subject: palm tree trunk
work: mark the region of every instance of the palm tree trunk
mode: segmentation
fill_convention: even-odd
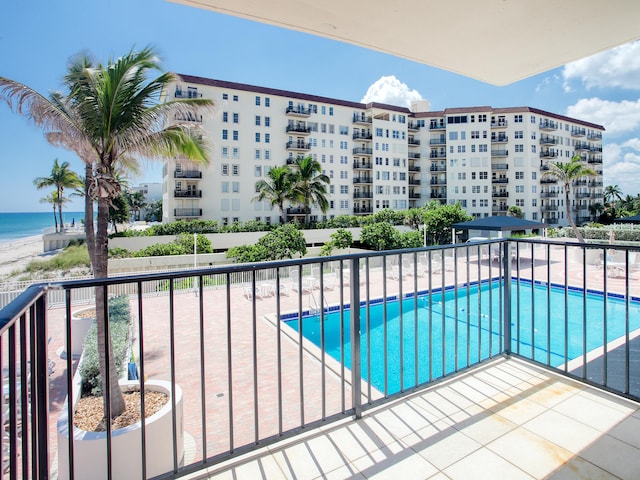
[[[84,189],[85,195],[85,216],[84,214],[85,238],[92,267],[95,263],[94,253],[96,248],[95,243],[94,218],[93,209],[94,204],[93,200],[89,194],[89,187],[93,179],[93,167],[91,163],[87,163],[85,166],[85,185]]]
[[[58,224],[56,212],[56,204],[54,201],[53,206],[53,216],[55,224],[55,232],[59,231],[58,230]]]
[[[571,213],[571,209],[569,199],[569,186],[567,183],[565,186],[565,200],[566,212],[569,223],[573,230],[576,236],[578,242],[584,243],[584,239],[581,234],[574,221]]]
[[[62,196],[64,191],[60,188],[58,188],[58,210],[60,222],[60,232],[64,232],[64,227],[62,209],[62,204],[63,200]]]
[[[119,386],[111,338],[106,342],[108,324],[105,309],[107,302],[107,291],[101,287],[96,287],[96,315],[98,348],[104,406],[106,411],[106,401],[110,401],[112,418],[121,414],[125,407],[124,400]],[[108,220],[108,200],[100,197],[98,204],[97,230],[95,237],[95,249],[93,255],[95,262],[93,266],[94,278],[108,278],[108,238],[107,234]],[[109,393],[107,396],[106,380],[106,370],[107,360],[109,368]]]

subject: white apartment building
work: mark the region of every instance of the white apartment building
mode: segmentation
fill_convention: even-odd
[[[446,203],[460,203],[474,218],[505,214],[511,205],[519,206],[528,220],[544,220],[551,225],[567,225],[563,185],[551,177],[542,176],[549,161],[568,161],[578,152],[598,174],[596,178],[579,179],[573,187],[570,201],[575,220],[582,223],[593,219],[588,207],[602,200],[602,126],[529,107],[494,108],[487,106],[429,111],[428,101],[416,102],[411,109],[378,103],[366,104],[231,82],[181,75],[182,81],[167,93],[174,98],[202,97],[214,100],[215,112],[211,119],[193,115],[176,120],[201,123],[211,147],[210,163],[205,167],[177,159],[165,163],[163,171],[163,221],[200,218],[228,224],[238,221],[257,220],[273,223],[279,222],[279,212],[266,202],[257,202],[255,185],[272,167],[292,162],[297,156],[311,155],[322,165],[323,171],[330,179],[329,194],[330,209],[324,214],[316,207],[311,212],[311,221],[343,215],[367,215],[386,208],[401,210],[424,205],[433,199]],[[288,205],[288,221],[304,214],[296,205]]]

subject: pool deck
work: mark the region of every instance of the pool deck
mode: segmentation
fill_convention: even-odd
[[[547,443],[540,443],[540,433],[525,426],[535,419],[524,414],[520,425],[514,417],[527,406],[551,419],[560,416],[573,429],[572,417],[554,409],[563,403],[542,405],[543,410],[529,404],[533,398],[556,397],[571,400],[606,398],[604,412],[593,411],[596,416],[622,409],[626,416],[619,419],[623,433],[640,418],[634,404],[511,359],[493,364],[435,388],[367,413],[362,421],[331,425],[292,440],[289,446],[276,445],[223,471],[215,467],[221,478],[366,478],[405,474],[410,478],[486,478],[503,478],[544,478],[553,472],[555,478],[572,478],[569,473],[585,468],[600,468],[621,478],[635,478],[615,473],[625,462],[610,466],[594,462],[590,444]],[[233,394],[233,445],[250,444],[258,435],[278,434],[280,420],[284,430],[294,427],[303,415],[306,421],[322,418],[323,413],[338,412],[345,401],[349,405],[351,390],[340,382],[340,368],[334,364],[322,372],[316,347],[302,349],[302,368],[296,336],[284,335],[281,345],[282,363],[277,364],[277,327],[269,321],[279,300],[282,312],[298,310],[300,298],[286,278],[288,296],[258,298],[255,302],[248,300],[240,286],[231,288],[228,303],[226,289],[206,289],[203,296],[204,316],[202,326],[199,320],[199,297],[190,292],[175,294],[173,309],[175,374],[184,394],[187,461],[202,459],[205,440],[208,456],[229,449],[229,396]],[[171,321],[168,295],[156,295],[143,298],[145,376],[168,380],[170,371],[170,337]],[[66,363],[55,354],[64,343],[64,309],[54,308],[49,311],[50,353],[55,362],[50,391],[52,452],[55,452],[55,422],[66,393]],[[624,278],[606,276],[602,268],[570,261],[566,269],[570,285],[623,294],[628,285]],[[521,252],[519,264],[512,262],[512,275],[537,280],[565,283],[564,258],[560,249],[551,249],[550,272],[536,250],[536,261],[533,268],[529,252]],[[461,261],[453,268],[431,273],[431,287],[460,284],[487,274],[498,275],[497,262],[472,257],[469,262]],[[429,275],[394,280],[387,271],[386,295],[429,288]],[[462,395],[459,404],[448,398],[452,389],[467,389],[465,382],[472,382],[478,395],[497,390],[490,381],[503,382],[503,375],[514,378],[491,396],[467,404],[473,397]],[[640,446],[610,433],[616,428],[608,423],[605,430],[590,433],[596,452],[625,441],[635,449]],[[371,270],[368,283],[361,275],[361,295],[377,299],[383,295],[382,269]],[[531,449],[533,457],[550,451],[560,463],[540,467],[519,461],[517,456]],[[288,414],[282,419],[277,416],[278,395],[272,372],[281,369],[283,404]],[[324,292],[329,305],[338,303],[341,296],[348,302],[349,284],[341,291],[338,283]],[[226,341],[228,319],[234,348],[231,356],[232,378],[228,377]],[[433,414],[433,408],[424,406],[443,398],[453,403]],[[302,293],[302,309],[308,309],[316,290]],[[629,282],[630,295],[640,297],[640,282]],[[203,410],[207,416],[207,434],[205,438],[199,416]],[[496,450],[502,447],[515,450],[510,460]],[[201,362],[205,367],[204,392],[200,380]],[[481,460],[486,467],[464,470]],[[253,368],[253,349],[258,353],[257,370]],[[258,388],[259,402],[254,403],[254,380]],[[628,457],[630,466],[638,458],[637,451]],[[519,442],[530,442],[529,447],[512,448]],[[203,334],[203,357],[199,345],[201,327]],[[452,460],[447,465],[438,459],[441,455]],[[564,427],[557,427],[554,435],[564,434]],[[323,392],[320,386],[323,372],[326,384]],[[506,468],[497,476],[492,468]],[[256,324],[256,336],[248,335]],[[304,390],[304,402],[300,402],[300,390]],[[633,472],[640,473],[640,465],[635,465]],[[514,476],[504,474],[514,468]],[[505,417],[511,424],[505,430]]]

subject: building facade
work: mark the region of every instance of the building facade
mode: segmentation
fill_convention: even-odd
[[[386,208],[401,210],[422,206],[433,200],[450,204],[458,202],[474,218],[505,214],[510,206],[520,206],[525,218],[560,226],[567,224],[563,185],[554,178],[544,175],[550,161],[567,162],[577,153],[598,173],[597,177],[579,179],[573,184],[570,199],[574,219],[580,223],[592,220],[591,205],[602,201],[602,126],[529,107],[492,108],[488,107],[454,108],[431,112],[427,101],[415,102],[411,108],[375,103],[366,104],[217,80],[181,75],[181,81],[166,93],[171,98],[208,98],[214,101],[215,113],[209,118],[193,115],[175,119],[181,122],[195,122],[202,126],[211,148],[210,163],[205,168],[177,158],[165,163],[163,171],[163,221],[198,218],[216,220],[223,224],[253,220],[278,223],[280,213],[266,202],[256,202],[255,184],[275,166],[292,163],[296,157],[311,155],[322,165],[323,172],[330,178],[328,211],[324,214],[317,208],[311,209],[311,221],[343,215],[367,215]],[[305,214],[297,205],[289,205],[286,210],[288,221]]]

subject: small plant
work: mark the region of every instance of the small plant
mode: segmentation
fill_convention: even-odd
[[[129,343],[130,311],[129,299],[124,295],[108,299],[110,334],[117,372],[119,377],[123,374],[125,367],[125,361],[127,357],[127,350]],[[101,396],[101,382],[100,367],[98,355],[97,329],[95,322],[90,328],[85,339],[83,359],[79,372],[82,379],[82,391],[84,395]]]

